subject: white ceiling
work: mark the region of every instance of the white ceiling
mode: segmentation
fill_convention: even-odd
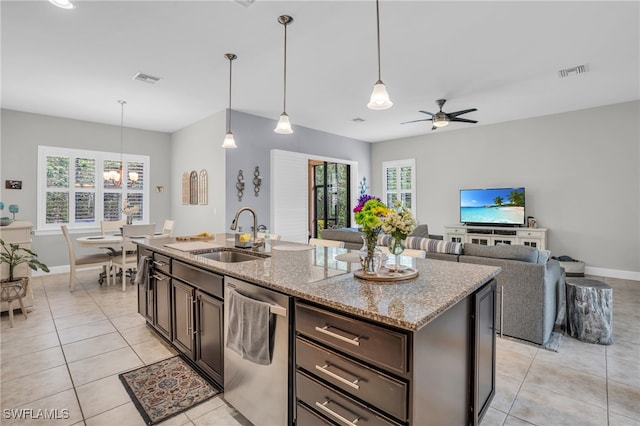
[[[375,1],[280,1],[258,0],[248,8],[229,0],[211,1],[75,1],[75,10],[58,9],[46,1],[1,1],[2,39],[2,108],[118,125],[120,120],[119,98],[129,101],[125,109],[125,126],[170,133],[226,108],[228,101],[228,63],[223,54],[231,51],[239,56],[233,64],[233,109],[275,120],[282,111],[283,67],[283,26],[277,23],[277,16],[288,13],[295,19],[288,29],[288,86],[287,111],[294,126],[299,125],[371,142],[431,133],[431,123],[399,124],[424,117],[418,110],[437,111],[435,99],[446,98],[445,112],[476,107],[478,111],[461,117],[478,120],[479,124],[454,123],[436,131],[440,132],[639,99],[640,2],[586,1],[493,1],[380,1],[382,75],[395,106],[386,111],[375,111],[365,108],[377,77]],[[558,70],[586,63],[589,72],[561,79]],[[161,77],[155,85],[132,80],[137,71]]]

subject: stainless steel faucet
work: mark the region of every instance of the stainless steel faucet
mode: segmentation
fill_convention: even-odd
[[[255,212],[252,208],[248,207],[242,207],[236,211],[234,218],[230,226],[230,229],[235,231],[237,228],[237,222],[240,214],[244,211],[248,211],[252,214],[253,218],[253,242],[252,244],[253,248],[257,248],[263,245],[265,242],[259,242],[257,238],[257,216]]]

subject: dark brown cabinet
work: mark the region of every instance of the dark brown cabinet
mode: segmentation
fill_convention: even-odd
[[[154,271],[150,281],[153,292],[153,298],[154,302],[151,308],[153,310],[154,314],[153,324],[157,331],[170,341],[172,335],[171,332],[172,329],[171,324],[171,277],[158,271]]]
[[[495,377],[496,367],[495,363],[496,345],[496,282],[486,286],[474,295],[475,302],[474,323],[474,369],[472,390],[474,401],[474,418],[479,424],[489,406],[495,393]]]
[[[418,331],[409,332],[345,314],[298,300],[296,304],[296,402],[298,423],[302,420],[314,424],[438,425],[445,424],[477,426],[489,407],[495,391],[495,348],[496,290],[495,281],[491,281],[444,312]]]
[[[174,279],[171,286],[172,290],[172,316],[173,334],[172,343],[182,352],[192,358],[194,345],[193,339],[194,335],[193,329],[194,317],[194,303],[195,289],[189,285]]]
[[[215,380],[222,383],[223,375],[223,301],[213,297],[199,290],[196,293],[196,322],[195,345],[195,360],[198,365]]]

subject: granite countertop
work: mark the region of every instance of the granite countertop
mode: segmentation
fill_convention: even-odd
[[[354,278],[353,271],[360,268],[359,263],[351,263],[335,260],[336,255],[344,254],[355,258],[356,254],[346,249],[323,247],[311,247],[301,244],[273,240],[271,250],[264,259],[233,263],[223,263],[188,252],[166,247],[165,244],[176,243],[175,238],[155,238],[137,242],[141,246],[217,273],[256,283],[275,290],[345,312],[410,331],[417,331],[452,306],[472,293],[497,275],[501,269],[497,267],[406,257],[402,257],[402,264],[418,270],[418,277],[407,281],[387,282],[374,282]],[[227,247],[234,247],[233,234],[216,234],[214,239],[206,242]]]

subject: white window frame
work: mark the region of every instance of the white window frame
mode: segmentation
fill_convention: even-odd
[[[416,172],[415,159],[405,159],[403,160],[386,161],[382,163],[382,186],[383,190],[382,199],[384,203],[388,198],[388,194],[396,194],[398,200],[402,200],[402,194],[410,194],[412,202],[410,210],[413,216],[416,217],[416,208],[417,204],[416,195]],[[387,173],[387,169],[396,169],[398,174],[398,183],[400,180],[400,168],[410,166],[411,174],[411,189],[407,190],[402,190],[399,185],[396,190],[388,190]]]
[[[149,218],[150,168],[150,156],[127,154],[116,152],[107,152],[64,148],[38,145],[37,216],[37,231],[47,233],[47,231],[60,231],[60,226],[64,223],[46,224],[46,192],[56,189],[46,187],[47,179],[47,157],[51,156],[68,157],[70,166],[68,188],[59,190],[69,193],[69,218],[70,222],[66,224],[70,230],[94,230],[100,228],[100,222],[104,216],[104,192],[122,192],[122,200],[126,200],[128,193],[143,193],[142,223],[148,223]],[[105,189],[103,183],[103,168],[105,160],[123,161],[123,176],[128,176],[127,164],[131,162],[142,163],[144,172],[143,189],[128,189],[125,184],[119,189]],[[76,189],[74,182],[75,174],[73,170],[76,158],[95,159],[95,188],[89,189]],[[95,192],[95,221],[91,222],[78,223],[74,222],[75,208],[75,192]]]

